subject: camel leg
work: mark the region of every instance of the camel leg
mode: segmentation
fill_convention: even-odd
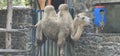
[[[57,43],[60,49],[60,56],[64,56],[65,54],[65,48],[64,50],[65,46],[65,36],[63,32],[61,32],[60,34],[59,32],[58,38],[58,42]]]
[[[37,51],[36,54],[38,56],[40,56],[40,48],[42,44],[43,43],[44,43],[42,31],[42,27],[40,21],[38,26],[37,24],[36,31],[36,41],[37,39],[36,44],[37,45],[36,48],[37,46],[36,51]]]
[[[36,47],[36,56],[40,56],[40,49],[43,43],[44,44],[46,40],[45,38],[44,40],[40,40],[42,41],[38,40],[36,42],[37,46]]]
[[[64,56],[65,54],[65,48],[64,50],[65,46],[65,41],[64,40],[60,41],[59,39],[58,44],[58,45],[60,49],[60,56]]]
[[[36,45],[37,43],[36,50],[36,56],[40,56],[40,48],[42,44],[43,43],[39,40],[37,40]]]

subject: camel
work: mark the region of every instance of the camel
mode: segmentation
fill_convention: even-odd
[[[64,56],[64,52],[65,48],[64,50],[65,46],[64,48],[66,40],[66,39],[70,37],[71,35],[71,39],[74,41],[77,41],[80,37],[82,32],[85,25],[89,24],[90,20],[89,22],[89,17],[87,17],[85,13],[81,13],[76,16],[74,20],[73,21],[72,17],[69,12],[68,7],[66,4],[61,4],[59,7],[59,11],[57,15],[54,8],[52,5],[50,5],[46,6],[44,10],[44,14],[42,20],[38,21],[39,22],[35,25],[36,27],[36,36],[38,48],[42,47],[41,46],[43,42],[44,43],[47,38],[52,39],[50,40],[56,41],[58,46],[59,46],[60,50],[60,56]],[[38,56],[39,50],[39,48],[38,51],[37,56]]]

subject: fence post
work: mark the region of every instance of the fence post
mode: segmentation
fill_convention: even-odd
[[[6,26],[7,30],[11,30],[12,28],[12,11],[13,13],[12,4],[12,0],[7,0],[7,22]],[[8,49],[11,49],[11,34],[12,33],[6,32],[6,47],[4,48]],[[7,56],[11,56],[11,54],[6,54]]]

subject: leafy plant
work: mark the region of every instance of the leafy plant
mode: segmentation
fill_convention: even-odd
[[[12,0],[13,7],[14,6],[25,6],[29,4],[29,0]],[[6,7],[7,5],[7,0],[0,0],[0,10],[4,8],[2,7]]]

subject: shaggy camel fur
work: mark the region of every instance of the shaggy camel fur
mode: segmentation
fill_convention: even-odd
[[[68,5],[66,4],[61,4],[59,7],[59,13],[58,11],[59,21],[61,19],[64,23],[70,26],[73,20],[68,8]]]
[[[53,6],[51,5],[47,5],[49,6],[46,6],[44,10],[44,14],[42,20],[39,20],[37,24],[35,25],[36,29],[36,33],[37,45],[38,45],[37,48],[38,46],[37,51],[37,56],[39,55],[40,51],[41,50],[39,50],[42,44],[43,43],[44,43],[47,38],[55,39],[53,38],[57,37],[56,32],[57,34],[56,30],[58,30],[59,26],[59,22],[57,22],[57,16],[56,11],[55,11]],[[53,28],[54,26],[54,24],[56,28],[55,29]],[[57,28],[57,26],[58,26],[58,27]],[[52,30],[51,31],[51,29],[52,29]]]
[[[38,27],[36,29],[37,45],[40,47],[38,47],[39,49],[43,42],[48,38],[54,41],[57,41],[57,43],[60,49],[60,56],[64,56],[64,51],[66,39],[70,36],[72,37],[70,38],[74,41],[77,41],[81,34],[83,30],[85,24],[89,22],[89,18],[85,16],[87,15],[85,13],[81,13],[77,15],[79,16],[75,17],[75,20],[73,21],[68,9],[68,6],[65,4],[61,4],[59,7],[59,11],[57,15],[56,13],[53,6],[51,5],[45,7],[44,11],[44,15],[42,19],[43,20],[41,20],[34,26]],[[71,25],[72,23],[72,27]],[[72,32],[72,36],[71,34]]]

